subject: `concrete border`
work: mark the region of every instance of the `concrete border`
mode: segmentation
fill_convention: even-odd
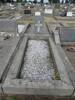
[[[17,37],[13,39],[13,45],[12,45],[10,53],[9,53],[7,58],[4,62],[4,63],[0,65],[2,65],[4,66],[0,66],[1,67],[2,67],[2,70],[0,72],[0,81],[1,79],[0,86],[0,94],[2,91],[2,87],[1,89],[2,85],[2,82],[5,78],[7,74],[7,72],[11,63],[13,58],[15,54],[15,52],[14,52],[18,43],[19,39],[19,37],[18,39]],[[15,46],[14,44],[15,42]],[[12,42],[12,41],[11,40],[11,42]]]
[[[53,53],[53,55],[55,59],[54,59],[56,63],[58,70],[59,71],[61,80],[57,80],[47,81],[49,80],[45,81],[46,80],[42,81],[32,81],[32,82],[21,79],[19,79],[16,77],[20,69],[20,67],[22,63],[23,56],[26,46],[26,45],[28,38],[26,37],[24,37],[22,42],[16,55],[12,65],[10,69],[6,79],[2,87],[5,94],[20,94],[35,95],[46,95],[61,96],[71,96],[73,93],[74,89],[70,81],[67,73],[66,72],[64,64],[62,61],[62,60],[59,55],[59,52],[58,52],[56,47],[52,39],[51,38],[47,38],[49,42],[51,49]],[[41,37],[37,38],[40,39],[41,39]]]
[[[55,43],[60,45],[61,44],[60,41],[59,35],[58,31],[53,31],[54,35],[54,37]]]
[[[72,83],[75,90],[75,70],[69,59],[66,54],[62,47],[59,45],[57,45],[57,48],[59,52],[63,62],[64,62],[65,66],[66,69]],[[74,93],[74,95],[75,95],[75,94]]]
[[[2,79],[1,83],[0,84],[0,95],[2,93],[3,95],[3,89],[2,88],[3,82],[4,82],[6,77],[8,73],[8,71],[11,65],[17,51],[22,40],[24,33],[26,30],[29,24],[26,24],[26,26],[23,30],[22,32],[22,36],[18,37],[14,37],[12,40],[13,42],[13,46],[11,50],[9,55],[8,56],[4,65],[5,65],[2,72],[0,73],[2,73],[0,78]]]

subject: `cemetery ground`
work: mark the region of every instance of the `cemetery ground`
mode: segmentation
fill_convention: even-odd
[[[6,56],[0,60],[1,62],[1,66],[3,66],[4,69],[5,71],[3,72],[3,75],[2,75],[2,71],[1,71],[1,77],[4,77],[4,79],[3,80],[1,79],[0,83],[0,89],[2,93],[1,94],[0,100],[74,100],[75,98],[74,96],[75,95],[75,92],[74,90],[75,88],[74,85],[75,85],[75,82],[74,81],[75,78],[74,77],[71,77],[72,75],[75,75],[75,73],[71,74],[71,75],[67,72],[67,69],[69,65],[69,63],[67,65],[66,62],[69,62],[64,60],[67,57],[63,54],[61,44],[59,44],[59,41],[56,40],[58,39],[58,35],[56,29],[57,27],[72,27],[72,26],[75,27],[75,21],[74,20],[66,20],[67,18],[59,18],[59,17],[56,18],[52,16],[44,16],[44,19],[43,22],[39,21],[36,20],[36,22],[35,22],[35,16],[23,16],[24,15],[18,12],[18,13],[16,13],[14,15],[16,19],[17,24],[25,25],[28,24],[27,27],[24,28],[21,33],[20,33],[21,35],[17,36],[18,32],[17,32],[17,26],[15,22],[11,22],[15,24],[15,26],[14,29],[12,29],[14,31],[10,33],[16,34],[15,37],[12,37],[13,35],[12,35],[11,36],[8,34],[7,36],[4,35],[4,37],[0,37],[0,45],[2,46],[0,47],[0,52],[3,52],[0,54],[2,58],[2,56]],[[8,65],[10,65],[7,67],[7,63],[4,64],[3,62],[8,62],[7,60],[9,60],[9,58],[13,58],[13,60],[11,61],[11,63],[9,64]],[[17,19],[20,16],[22,15],[22,17],[20,19]],[[14,57],[11,56],[12,54],[14,54]],[[14,50],[10,49],[13,47]],[[74,72],[73,69],[70,70]],[[9,19],[10,13],[8,17]],[[7,55],[9,55],[7,59]],[[6,72],[7,73],[7,75],[4,72]],[[5,66],[3,66],[3,64],[5,65]],[[11,27],[12,25],[9,26]],[[7,47],[4,46],[6,45]],[[7,68],[4,67],[6,66]],[[3,16],[5,16],[4,14]],[[14,17],[12,19],[14,19]],[[8,32],[9,34],[10,32]],[[11,67],[9,68],[9,66]],[[47,68],[49,68],[49,70]],[[42,59],[42,60],[39,60]]]

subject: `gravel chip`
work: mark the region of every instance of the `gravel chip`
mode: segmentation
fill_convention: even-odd
[[[47,41],[43,40],[29,40],[28,43],[27,49],[24,60],[23,68],[21,74],[21,78],[25,79],[26,81],[26,79],[29,80],[51,80],[51,78],[53,71],[51,74],[50,68],[52,68],[51,64],[52,66],[51,60],[50,53]]]

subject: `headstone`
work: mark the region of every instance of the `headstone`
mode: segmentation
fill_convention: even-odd
[[[75,29],[73,28],[60,28],[60,30],[59,34],[61,42],[75,42]]]
[[[29,9],[25,9],[24,12],[24,14],[31,14],[31,10]]]
[[[17,3],[17,8],[20,12],[22,8],[21,3]]]
[[[41,12],[35,12],[35,29],[34,27],[35,32],[39,33],[43,25],[44,19],[42,15],[41,16]]]
[[[7,19],[0,19],[0,32],[18,32],[18,28],[17,24],[15,20]]]
[[[40,21],[40,20],[36,23],[38,24],[35,24],[36,29],[37,27],[37,32],[39,33],[41,29],[42,25]]]
[[[52,14],[53,13],[53,9],[45,9],[44,13],[47,14]]]
[[[72,12],[67,12],[67,16],[69,17],[72,16]]]

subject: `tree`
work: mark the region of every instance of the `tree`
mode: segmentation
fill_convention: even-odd
[[[43,4],[43,0],[41,0],[41,4]]]
[[[25,0],[25,3],[27,3],[27,0]]]
[[[5,3],[5,0],[0,0],[1,3]]]
[[[53,3],[60,3],[60,1],[58,0],[53,0]]]
[[[68,2],[70,1],[66,0],[65,3],[70,3]]]
[[[17,0],[18,3],[21,3],[23,1],[21,0]]]
[[[51,1],[53,0],[49,0],[49,3],[53,2]]]
[[[37,2],[37,0],[35,0],[32,2],[36,4]]]
[[[71,0],[73,1],[71,2],[75,4],[75,0]]]

